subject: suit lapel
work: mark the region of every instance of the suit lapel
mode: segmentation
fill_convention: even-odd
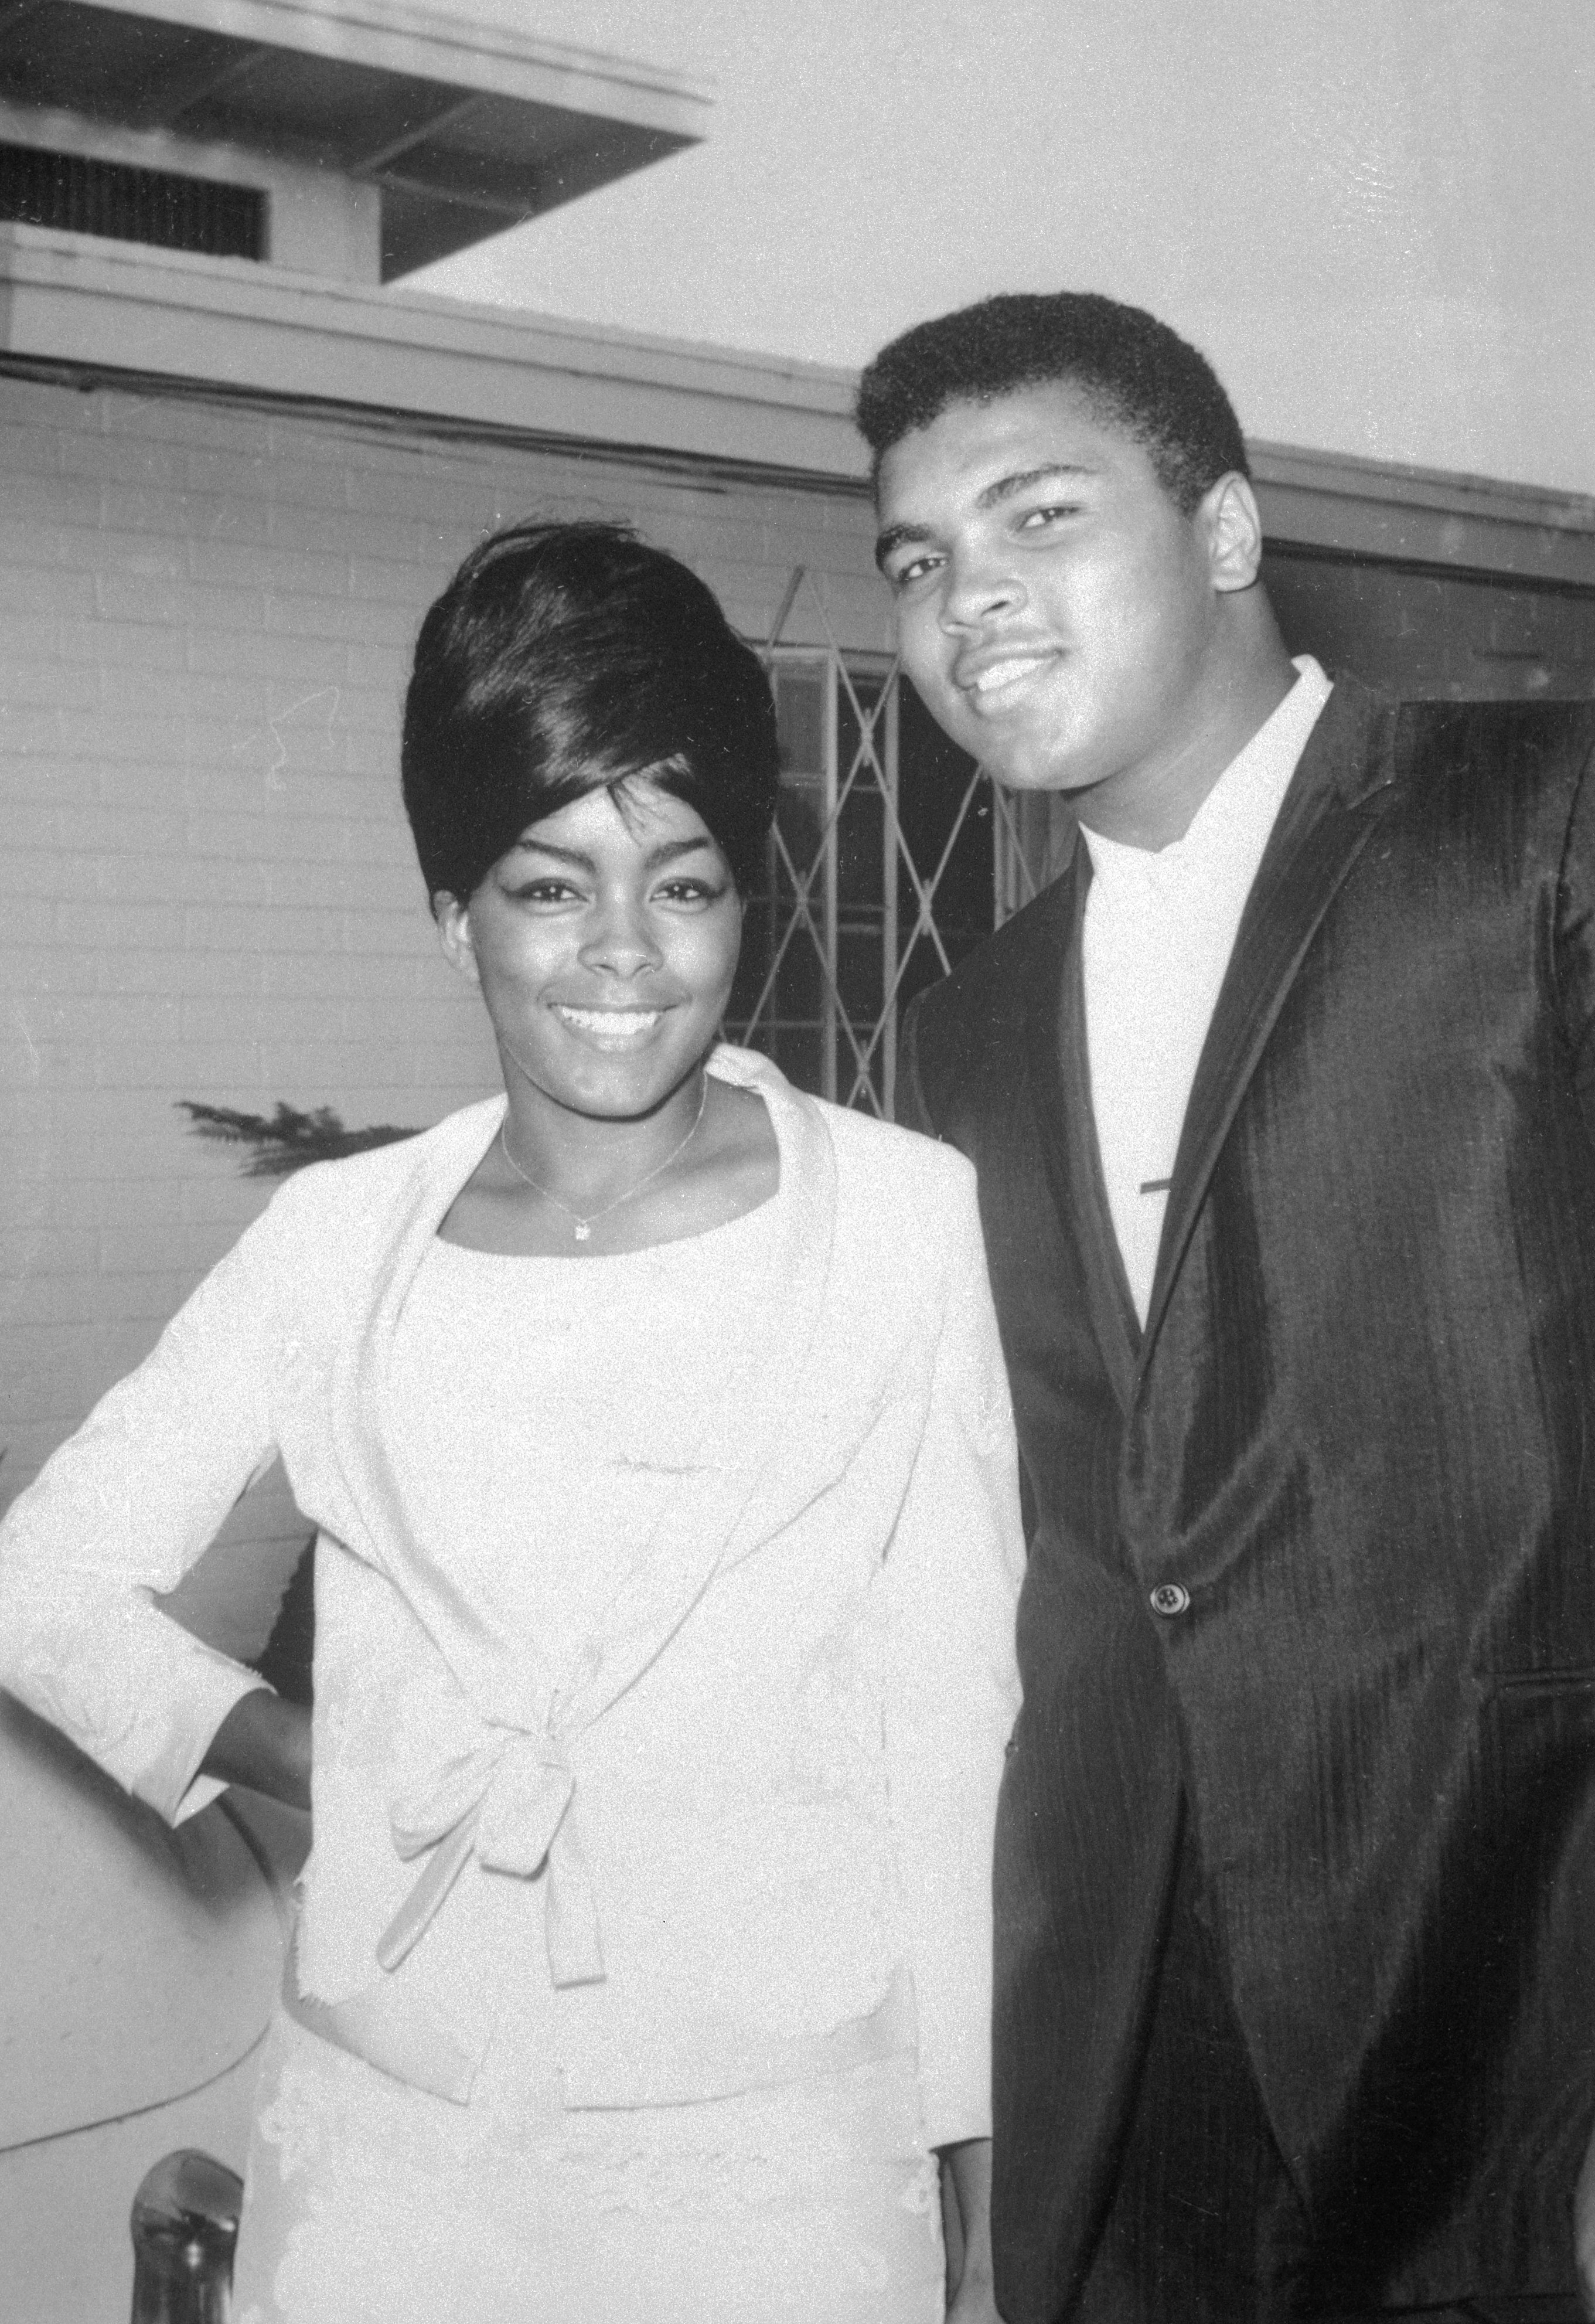
[[[1083,913],[1092,873],[1088,851],[1077,840],[1071,862],[1059,881],[1059,912],[1045,973],[1029,980],[1026,1046],[1038,1137],[1053,1201],[1078,1256],[1093,1329],[1117,1399],[1128,1410],[1133,1389],[1139,1328],[1107,1200],[1093,1111],[1086,1040],[1083,963]]]
[[[1145,1375],[1169,1296],[1225,1137],[1288,991],[1327,909],[1373,829],[1393,775],[1393,710],[1352,680],[1339,679],[1315,725],[1288,790],[1248,900],[1197,1069],[1179,1143],[1136,1379]]]

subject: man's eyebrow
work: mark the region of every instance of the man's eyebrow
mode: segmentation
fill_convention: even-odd
[[[934,538],[928,529],[909,523],[900,523],[885,528],[877,538],[874,552],[876,566],[883,570],[886,558],[899,548],[913,543],[923,543]]]
[[[1082,464],[1061,462],[1048,462],[1038,466],[1001,477],[983,489],[977,497],[976,506],[983,511],[997,507],[1010,498],[1053,477],[1067,479],[1088,477],[1097,472]]]
[[[1098,472],[1083,464],[1056,461],[1000,477],[982,490],[975,499],[975,507],[982,512],[997,507],[1010,498],[1052,478],[1067,480],[1089,477]],[[901,547],[932,542],[936,537],[931,528],[907,521],[885,528],[877,538],[874,553],[877,567],[883,568],[886,559]]]

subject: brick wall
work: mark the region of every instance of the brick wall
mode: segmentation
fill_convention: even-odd
[[[706,576],[747,634],[766,632],[798,562],[816,576],[839,640],[863,650],[885,647],[887,612],[871,566],[869,510],[858,498],[740,484],[655,462],[551,453],[509,442],[442,442],[373,419],[0,380],[0,934],[5,1006],[0,1263],[5,1360],[0,1370],[0,1499],[16,1491],[111,1381],[142,1356],[186,1292],[270,1195],[227,1149],[197,1139],[173,1102],[185,1098],[245,1110],[333,1105],[348,1123],[425,1124],[498,1084],[479,1005],[438,958],[397,797],[398,719],[410,644],[423,608],[483,530],[526,513],[624,515]],[[251,1493],[184,1592],[184,1617],[219,1643],[248,1647],[263,1630],[302,1526],[279,1481]],[[816,614],[806,593],[786,634],[814,638]]]

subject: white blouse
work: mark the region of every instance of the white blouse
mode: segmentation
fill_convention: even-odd
[[[508,1652],[535,1666],[539,1691],[549,1693],[593,1640],[630,1554],[650,1539],[697,1428],[696,1416],[766,1334],[759,1309],[746,1294],[767,1263],[774,1208],[769,1203],[721,1228],[654,1247],[615,1255],[525,1258],[478,1252],[436,1239],[421,1260],[396,1328],[383,1404],[400,1489],[420,1529],[453,1543],[455,1569],[483,1621]]]

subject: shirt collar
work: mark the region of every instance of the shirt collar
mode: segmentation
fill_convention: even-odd
[[[1222,771],[1183,835],[1160,851],[1149,851],[1105,837],[1080,825],[1097,880],[1152,886],[1188,877],[1194,871],[1244,879],[1249,887],[1309,735],[1332,691],[1330,680],[1314,656],[1305,655],[1294,659],[1297,680],[1262,725]]]

